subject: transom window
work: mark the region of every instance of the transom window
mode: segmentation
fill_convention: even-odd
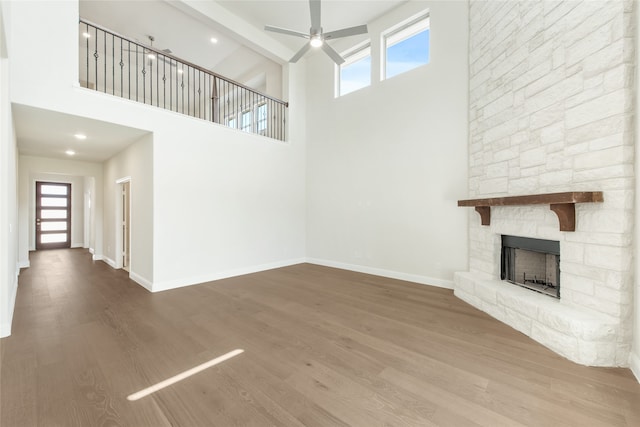
[[[381,80],[389,78],[429,63],[430,59],[430,20],[428,11],[424,11],[390,29],[382,34],[382,49],[384,57],[382,64]]]
[[[349,93],[368,86],[371,84],[371,46],[369,41],[368,41],[353,48],[342,55],[345,60],[343,64],[337,67],[338,78],[336,78],[337,85],[336,90],[336,96],[342,96]]]

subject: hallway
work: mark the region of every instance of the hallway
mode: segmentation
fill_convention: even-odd
[[[360,425],[452,426],[465,425],[545,425],[626,426],[640,425],[640,387],[628,369],[589,368],[572,363],[454,297],[448,290],[308,264],[304,264],[153,294],[128,279],[126,272],[93,261],[85,249],[31,252],[31,267],[21,272],[12,337],[2,339],[1,426],[215,426],[248,425],[309,426]],[[245,353],[132,403],[127,396],[235,349],[244,349]]]

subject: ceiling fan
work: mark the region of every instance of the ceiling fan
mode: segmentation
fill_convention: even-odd
[[[288,29],[266,25],[264,30],[304,38],[309,40],[288,62],[295,63],[312,47],[321,47],[324,51],[338,66],[346,61],[330,46],[325,42],[334,39],[367,33],[367,25],[361,25],[324,33],[321,24],[321,0],[309,0],[310,7],[311,27],[308,34]]]
[[[163,56],[159,57],[154,50],[149,49],[143,45],[139,45],[142,49],[142,54],[147,57],[148,66],[151,66],[154,60],[158,60],[175,68],[178,65],[172,60]],[[153,44],[155,40],[155,37],[151,35],[148,35],[149,47],[154,48]],[[126,48],[123,50],[137,54],[141,52],[136,47],[132,49],[130,48],[128,49]],[[159,50],[160,55],[161,54],[165,53],[169,55],[172,54],[171,49],[163,49]]]

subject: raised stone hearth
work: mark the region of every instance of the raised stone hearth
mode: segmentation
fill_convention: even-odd
[[[615,366],[626,363],[627,353],[623,352],[620,356],[623,360],[617,361],[619,326],[614,318],[586,309],[566,305],[557,300],[512,285],[504,281],[479,279],[472,273],[455,273],[455,295],[465,301],[518,330],[560,354],[578,363],[593,366]]]

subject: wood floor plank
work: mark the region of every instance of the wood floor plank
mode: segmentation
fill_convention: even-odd
[[[0,340],[0,425],[5,426],[218,426],[462,426],[510,426],[569,425],[633,427],[640,424],[640,386],[628,369],[591,368],[573,364],[516,331],[454,297],[450,290],[314,265],[302,264],[154,294],[129,280],[126,273],[93,260],[85,249],[39,251],[31,254],[31,267],[21,272],[11,337]],[[136,401],[127,401],[127,396],[237,348],[245,349],[243,354]]]

